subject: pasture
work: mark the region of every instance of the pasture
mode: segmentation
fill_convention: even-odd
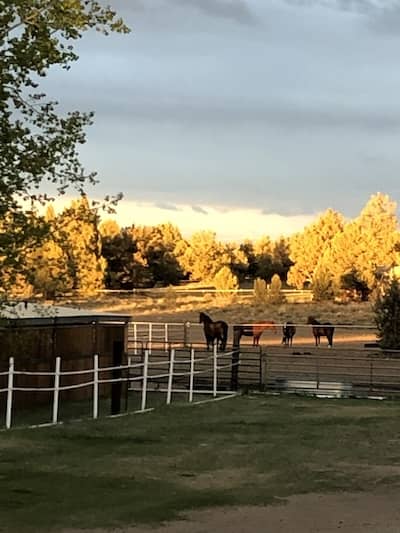
[[[398,492],[400,485],[400,442],[398,428],[398,401],[326,400],[293,396],[250,395],[194,406],[175,404],[164,406],[146,414],[34,429],[12,430],[0,434],[0,531],[23,533],[104,528],[120,528],[124,531],[139,531],[134,526],[155,525],[182,517],[195,510],[225,507],[284,505],[291,495],[309,495],[317,501],[317,494],[344,492],[386,492],[388,499]]]

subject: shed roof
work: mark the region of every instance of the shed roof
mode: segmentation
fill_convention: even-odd
[[[104,324],[123,325],[132,320],[131,316],[122,314],[97,312],[92,310],[69,307],[65,307],[41,304],[23,301],[17,303],[4,305],[0,309],[0,317],[6,320],[8,324],[14,324],[20,326],[38,326],[71,325]]]

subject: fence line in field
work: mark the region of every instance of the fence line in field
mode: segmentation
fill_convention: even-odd
[[[214,400],[221,394],[225,395],[236,394],[232,391],[218,390],[218,375],[219,371],[239,364],[239,362],[232,362],[227,365],[220,365],[218,361],[224,357],[231,357],[233,352],[218,353],[216,345],[212,354],[206,357],[196,358],[195,349],[190,349],[190,358],[184,361],[180,360],[179,364],[186,363],[190,365],[189,370],[185,372],[175,370],[175,349],[170,349],[169,356],[168,371],[160,374],[152,374],[148,372],[160,363],[149,361],[149,350],[144,350],[143,363],[133,363],[130,357],[127,365],[99,367],[99,354],[94,354],[93,359],[93,368],[79,371],[61,371],[62,357],[56,357],[54,372],[35,372],[16,369],[14,357],[10,357],[8,371],[0,373],[3,376],[8,376],[6,388],[0,389],[0,393],[6,393],[6,410],[5,427],[9,430],[12,426],[14,392],[48,392],[53,393],[52,408],[52,424],[57,424],[59,420],[59,414],[60,392],[81,388],[92,387],[92,418],[97,420],[99,412],[99,385],[127,382],[129,386],[133,382],[138,382],[140,386],[141,399],[139,412],[145,412],[147,408],[147,397],[149,382],[154,379],[167,378],[167,389],[158,389],[166,394],[166,405],[171,403],[173,393],[187,393],[189,403],[193,402],[194,394],[201,393],[211,394]],[[55,379],[52,387],[27,387],[15,386],[15,376],[51,376]],[[210,390],[196,391],[195,386],[195,376],[204,373],[209,373],[211,369],[212,375],[212,386]],[[61,385],[62,376],[81,375],[85,376],[90,375],[89,381],[71,385]],[[188,390],[174,387],[174,378],[187,376],[189,380]],[[127,377],[122,377],[102,379],[101,374],[108,371],[127,372]],[[196,363],[203,363],[207,361],[211,364],[209,369],[196,370]],[[130,375],[130,370],[139,370],[140,374],[134,376]]]
[[[128,340],[133,346],[134,353],[137,354],[140,348],[146,347],[151,352],[153,346],[164,345],[165,352],[176,344],[183,345],[188,347],[199,339],[203,329],[202,323],[188,321],[182,322],[155,322],[135,321],[128,324]],[[368,324],[332,324],[336,332],[339,330],[348,331],[352,330],[375,331],[377,326]],[[229,324],[229,327],[233,329],[237,326],[252,327],[266,327],[266,323],[260,322]],[[311,337],[313,325],[304,323],[297,322],[292,324],[297,327],[309,331]],[[269,325],[266,329],[271,328],[282,328],[286,323],[277,322]],[[193,335],[197,336],[197,340],[194,340]]]

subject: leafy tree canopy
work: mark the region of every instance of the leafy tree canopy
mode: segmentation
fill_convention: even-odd
[[[7,232],[2,226],[0,234],[0,260],[2,269],[15,266],[21,259],[21,251],[41,237],[40,231],[35,231],[30,222],[32,212],[24,210],[24,202],[47,202],[48,196],[40,190],[42,184],[49,183],[62,195],[71,185],[82,194],[85,184],[95,183],[95,173],[86,173],[79,160],[77,147],[85,141],[84,128],[92,122],[93,113],[70,112],[64,115],[58,112],[57,103],[48,99],[41,89],[41,79],[47,75],[50,68],[56,66],[67,69],[78,57],[74,50],[73,43],[92,27],[105,34],[111,31],[124,32],[130,31],[113,10],[94,0],[0,0],[0,221],[7,220]],[[19,235],[17,244],[9,235]]]

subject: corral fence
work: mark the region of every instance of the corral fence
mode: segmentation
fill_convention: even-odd
[[[257,389],[279,393],[286,392],[314,394],[320,396],[347,397],[380,397],[397,396],[400,392],[400,351],[382,351],[372,341],[375,337],[375,327],[366,325],[335,325],[336,334],[342,337],[335,348],[324,346],[315,347],[311,329],[312,325],[296,324],[300,339],[294,346],[289,347],[280,345],[280,338],[269,337],[261,347],[252,347],[249,341],[233,348],[239,355],[237,374],[237,387],[244,389]],[[144,347],[159,358],[163,358],[163,350],[167,352],[170,346],[181,344],[188,349],[193,346],[204,346],[202,325],[194,323],[154,323],[138,322],[131,324],[129,332],[129,350],[133,355],[140,354]],[[278,333],[283,324],[277,324]],[[371,341],[364,344],[365,340]]]
[[[62,371],[62,358],[56,357],[54,371],[34,371],[20,370],[16,367],[14,358],[10,357],[8,371],[1,372],[0,376],[6,377],[7,387],[0,390],[0,395],[5,395],[5,410],[4,427],[9,430],[13,425],[13,418],[16,394],[27,393],[45,394],[49,397],[50,419],[37,425],[50,425],[60,423],[60,399],[63,392],[75,389],[91,389],[91,409],[83,417],[99,418],[99,407],[101,400],[100,387],[108,384],[120,386],[125,383],[126,397],[126,411],[128,406],[128,395],[134,392],[139,401],[138,408],[132,412],[142,413],[152,409],[149,405],[149,394],[162,393],[164,399],[158,400],[157,405],[161,403],[170,404],[177,394],[184,396],[184,401],[191,403],[198,403],[203,400],[196,400],[200,395],[209,397],[206,401],[229,397],[235,393],[231,388],[232,382],[237,388],[237,380],[238,354],[231,352],[217,352],[216,346],[211,353],[198,353],[193,348],[189,351],[181,351],[170,348],[168,352],[162,351],[162,359],[147,349],[142,350],[139,357],[129,356],[127,365],[99,367],[99,355],[93,355],[93,367],[87,370],[69,371]],[[52,386],[30,386],[26,384],[26,379],[32,378],[34,382],[40,376],[52,380]],[[79,383],[65,385],[65,381],[73,375]],[[25,379],[25,383],[22,387],[17,381],[22,375]]]
[[[207,295],[235,295],[245,299],[253,298],[255,293],[253,288],[243,289],[226,289],[204,288],[181,288],[173,286],[173,288],[169,287],[143,288],[135,288],[130,290],[108,289],[100,289],[95,292],[103,294],[112,294],[124,296],[131,296],[138,298],[142,297],[149,298],[162,298],[171,295],[171,292],[176,295],[183,296],[198,297],[203,297]],[[309,289],[281,289],[281,293],[285,298],[288,303],[306,303],[313,301],[313,292]]]
[[[360,349],[349,352],[343,349],[333,350],[323,348],[313,352],[300,352],[293,351],[287,354],[277,353],[273,350],[261,356],[261,368],[262,376],[258,379],[262,384],[263,390],[268,390],[276,392],[306,393],[324,397],[383,398],[388,397],[396,397],[400,395],[400,351],[394,351],[384,354],[371,354]]]
[[[186,321],[184,322],[141,322],[135,321],[128,324],[128,351],[135,351],[139,345],[145,346],[151,349],[152,346],[159,346],[164,345],[166,350],[172,346],[199,346],[204,345],[204,340],[203,325],[197,322]],[[371,325],[361,325],[335,324],[335,339],[340,335],[344,340],[348,340],[354,337],[355,333],[363,335],[365,341],[373,342],[376,337],[376,327]],[[256,326],[265,327],[265,331],[272,331],[279,336],[274,338],[279,340],[283,324],[275,323],[267,325],[261,322],[259,324],[253,323],[229,324],[229,334],[228,343],[234,344],[233,333],[236,326],[240,326],[248,328]],[[304,344],[306,335],[314,343],[312,332],[313,325],[301,323],[295,324],[297,330],[295,341],[297,344],[299,337],[301,343]]]

